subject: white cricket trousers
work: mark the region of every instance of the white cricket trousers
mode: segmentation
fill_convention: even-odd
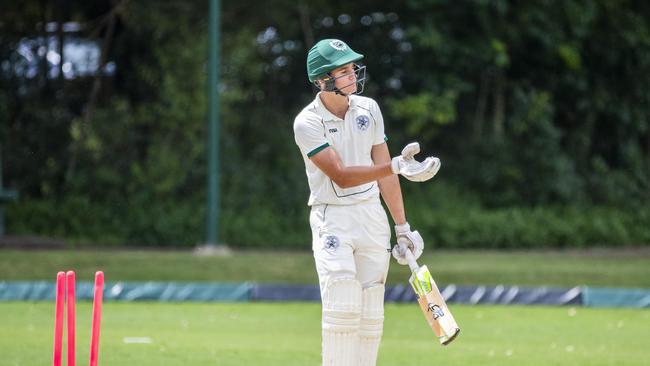
[[[391,248],[390,244],[391,232],[386,213],[378,199],[353,205],[316,205],[312,207],[310,217],[310,224],[312,232],[312,246],[322,295],[328,281],[341,277],[354,278],[359,282],[364,289],[374,285],[384,285],[387,276],[391,254]]]

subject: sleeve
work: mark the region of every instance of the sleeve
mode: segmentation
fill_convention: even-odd
[[[294,122],[294,135],[296,143],[303,154],[310,158],[330,145],[326,138],[324,128],[321,122],[314,119],[307,118],[303,115],[299,115]]]
[[[381,144],[387,141],[388,139],[385,134],[384,122],[382,114],[380,109],[377,103],[373,101],[371,105],[371,111],[372,115],[376,122],[373,140],[373,145]]]

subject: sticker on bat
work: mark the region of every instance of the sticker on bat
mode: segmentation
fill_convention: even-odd
[[[430,303],[428,305],[430,311],[432,312],[434,320],[435,320],[445,315],[442,309],[437,305]]]

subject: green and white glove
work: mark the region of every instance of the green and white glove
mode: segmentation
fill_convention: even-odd
[[[431,179],[437,173],[440,168],[441,164],[440,160],[436,157],[427,157],[424,161],[420,162],[414,159],[414,155],[420,152],[419,143],[414,142],[409,144],[402,150],[401,155],[393,158],[391,162],[391,169],[394,174],[400,174],[410,181],[421,182]]]
[[[405,224],[395,226],[396,237],[398,244],[393,247],[392,254],[399,264],[404,265],[408,264],[403,250],[411,250],[416,261],[422,254],[424,245],[423,239],[418,231],[411,231],[409,223],[403,223]]]

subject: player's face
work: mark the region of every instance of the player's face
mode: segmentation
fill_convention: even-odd
[[[349,95],[355,93],[357,90],[357,80],[354,63],[349,63],[331,72],[331,75],[336,78],[335,85],[337,88],[341,90],[344,94]]]

